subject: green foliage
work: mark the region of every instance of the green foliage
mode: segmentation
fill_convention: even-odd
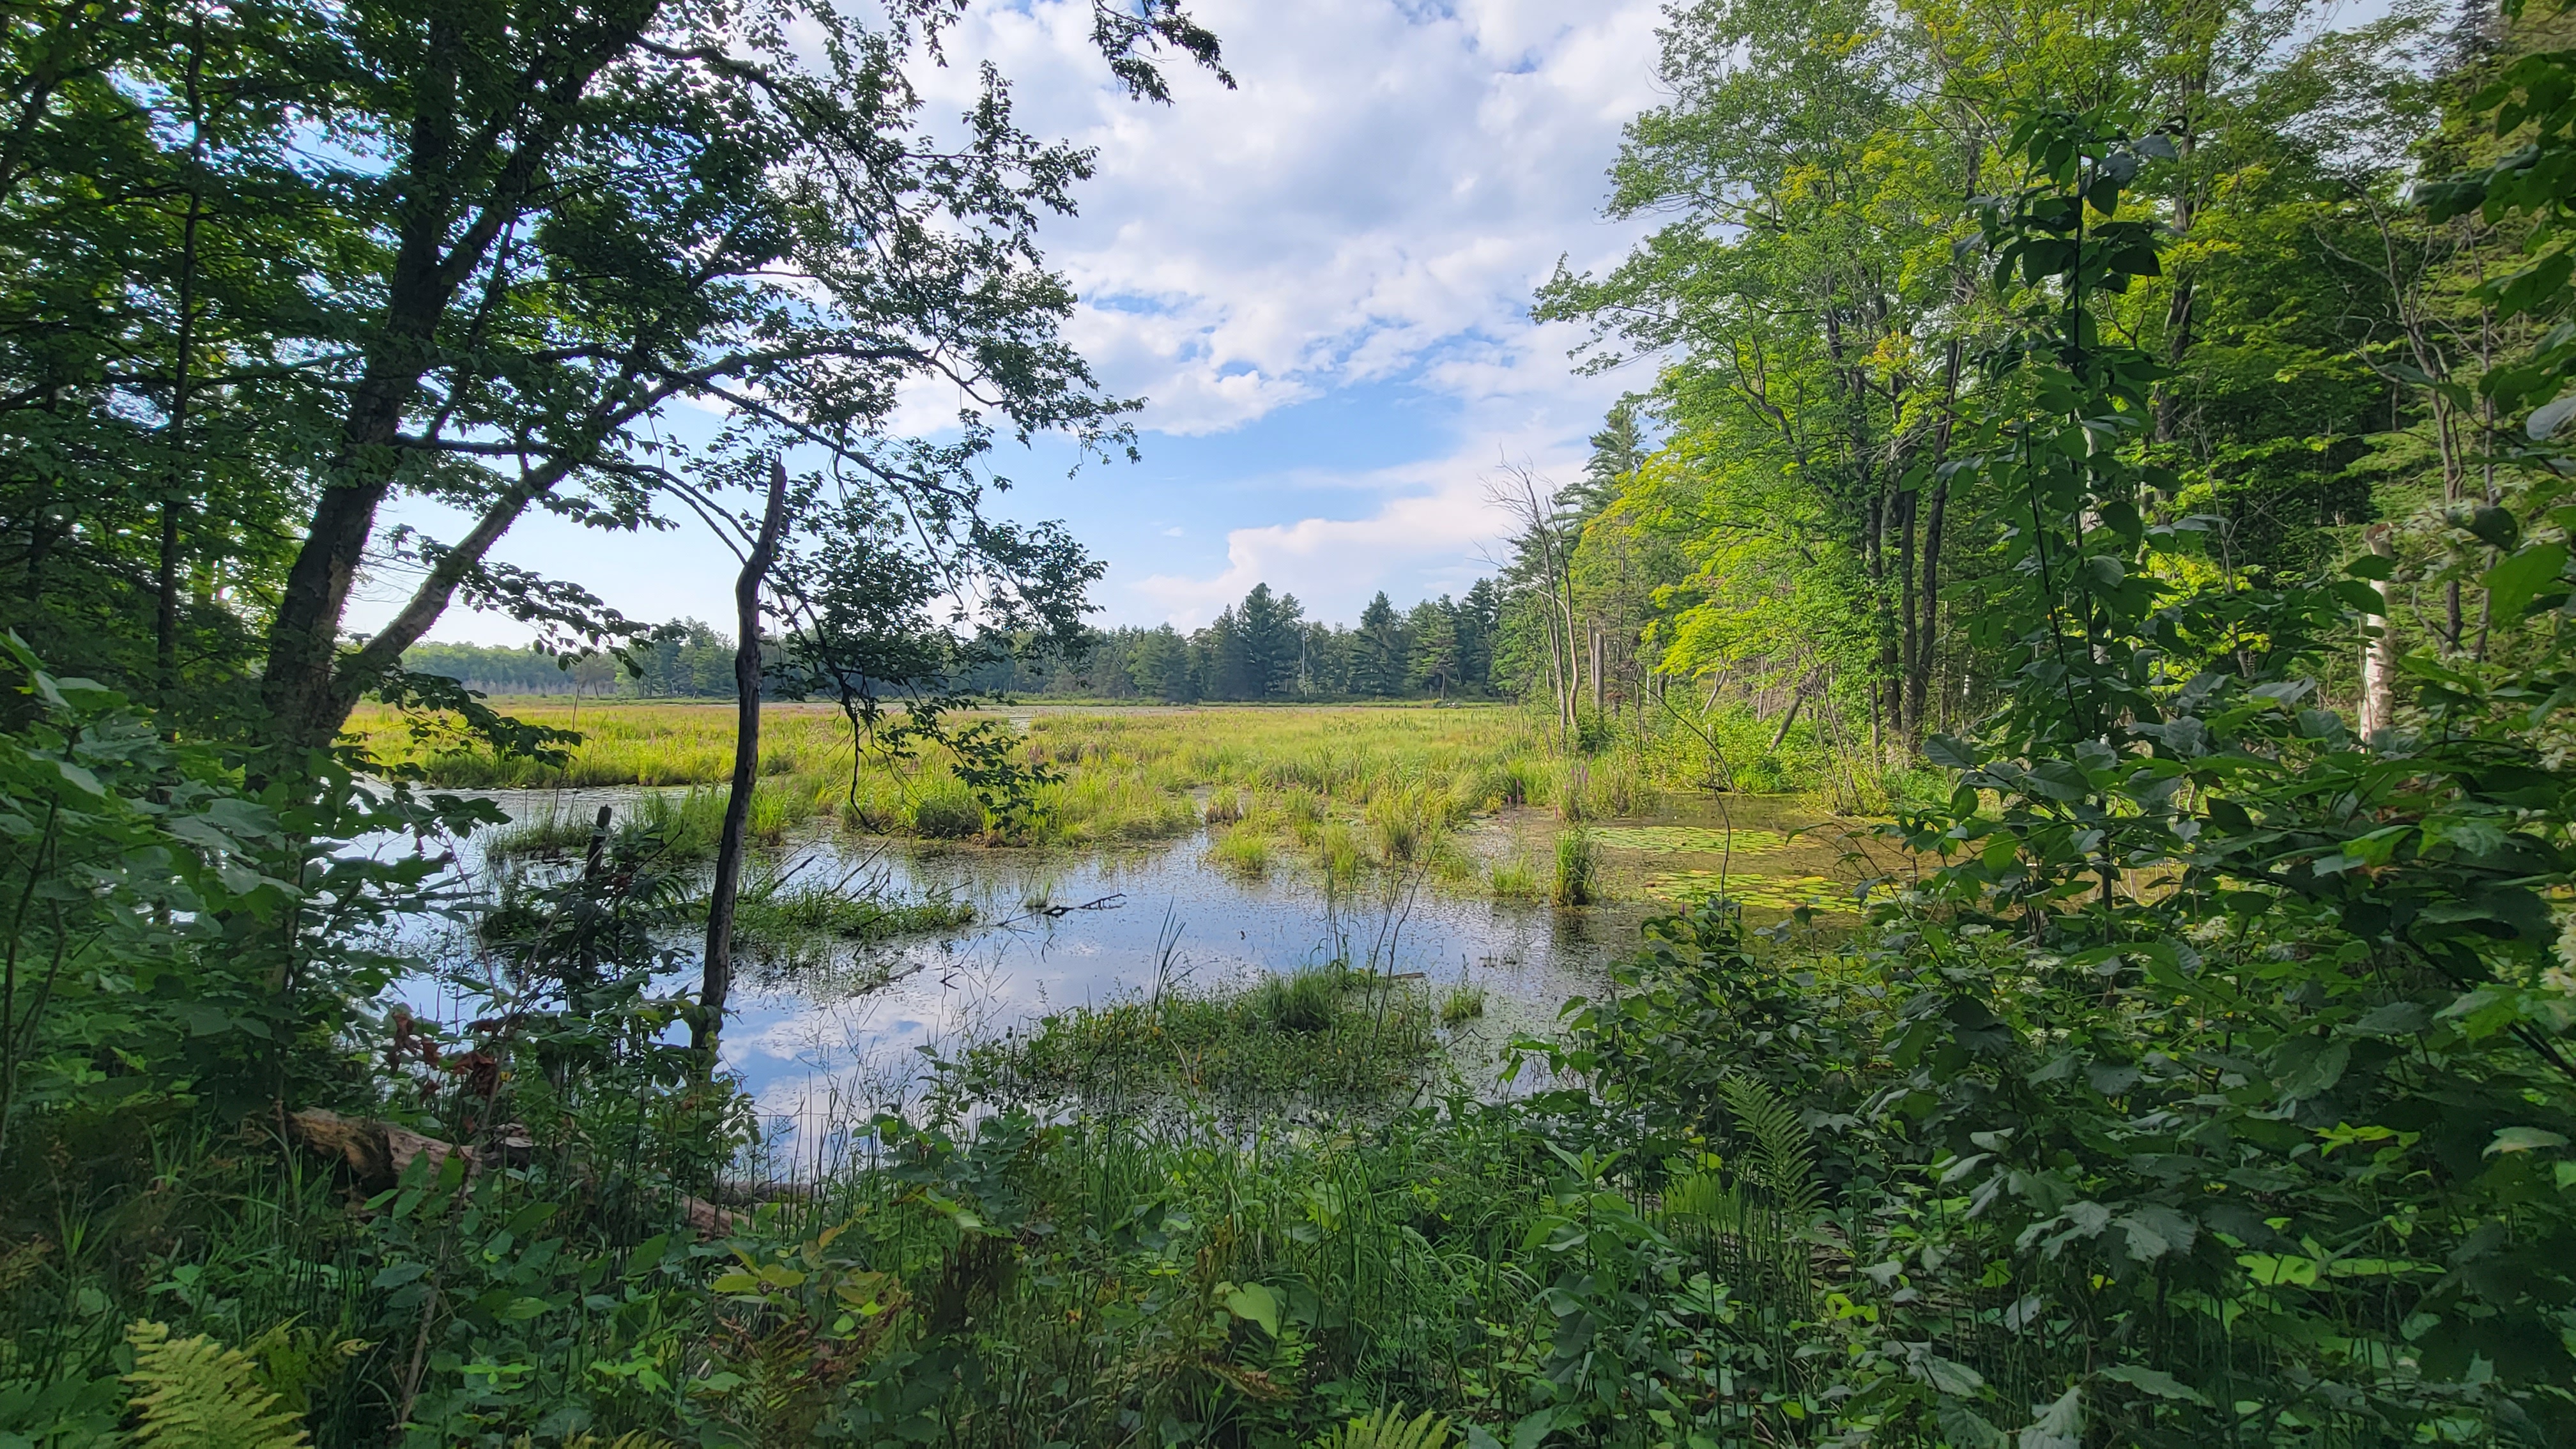
[[[1598,859],[1589,834],[1580,828],[1559,835],[1556,846],[1554,875],[1550,893],[1551,902],[1561,907],[1580,907],[1593,904],[1599,898]]]
[[[226,1348],[207,1337],[173,1338],[166,1324],[137,1321],[126,1333],[136,1366],[126,1377],[133,1390],[134,1443],[147,1449],[298,1449],[310,1441],[294,1414],[279,1407],[279,1395],[261,1384],[257,1364],[240,1350]]]
[[[981,834],[985,826],[985,808],[971,790],[961,785],[929,789],[913,802],[910,822],[915,833],[931,839],[961,839]]]
[[[1450,1436],[1450,1420],[1427,1411],[1407,1421],[1400,1406],[1381,1408],[1372,1414],[1350,1420],[1315,1441],[1315,1449],[1446,1449]]]

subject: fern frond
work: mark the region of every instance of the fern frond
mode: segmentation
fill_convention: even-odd
[[[1365,1417],[1353,1419],[1326,1434],[1316,1442],[1316,1449],[1447,1449],[1451,1427],[1450,1420],[1427,1411],[1408,1422],[1402,1416],[1403,1405],[1384,1407]]]
[[[132,1442],[140,1449],[302,1449],[309,1441],[295,1414],[279,1409],[277,1395],[260,1385],[255,1361],[238,1350],[226,1348],[205,1335],[173,1340],[166,1324],[140,1320],[128,1328],[127,1339],[135,1354],[136,1368],[124,1380],[134,1388],[129,1409],[138,1426]]]
[[[1699,1222],[1715,1233],[1730,1234],[1742,1231],[1744,1203],[1740,1188],[1713,1172],[1699,1172],[1677,1179],[1664,1192],[1663,1205],[1666,1217]]]
[[[1824,1210],[1825,1191],[1816,1171],[1812,1135],[1791,1106],[1766,1084],[1742,1075],[1730,1075],[1719,1082],[1720,1092],[1741,1131],[1753,1141],[1749,1176],[1771,1199],[1776,1212],[1803,1228]]]

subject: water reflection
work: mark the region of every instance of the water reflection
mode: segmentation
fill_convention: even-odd
[[[1330,892],[1313,873],[1289,868],[1253,878],[1213,862],[1205,833],[1158,845],[1074,851],[927,846],[825,835],[794,842],[753,869],[749,880],[970,902],[976,924],[954,932],[869,946],[810,941],[747,950],[722,1046],[722,1064],[744,1082],[768,1117],[799,1136],[903,1100],[930,1059],[1032,1024],[1051,1011],[1153,990],[1217,990],[1331,959],[1421,979],[1436,993],[1462,983],[1483,989],[1487,1015],[1460,1034],[1461,1067],[1472,1071],[1515,1031],[1546,1026],[1568,996],[1597,992],[1613,955],[1633,949],[1642,920],[1724,877],[1733,889],[1849,903],[1849,881],[1870,869],[1847,858],[1851,832],[1817,831],[1792,802],[1735,801],[1726,812],[1684,801],[1649,819],[1596,827],[1618,902],[1581,911],[1488,899],[1423,875]],[[1550,858],[1561,823],[1526,810],[1473,824],[1462,842],[1484,860]],[[516,818],[553,813],[586,818],[603,802],[625,814],[641,791],[504,792],[500,803]],[[462,964],[471,940],[454,928],[410,941],[416,955]],[[460,870],[473,889],[493,893],[501,873],[470,840],[460,848]],[[461,1008],[418,978],[404,992],[424,1014],[453,1021]],[[694,978],[695,945],[674,940]]]

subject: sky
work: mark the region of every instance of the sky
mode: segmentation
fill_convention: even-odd
[[[1567,359],[1576,330],[1529,319],[1531,296],[1562,259],[1579,272],[1613,264],[1643,232],[1600,215],[1623,123],[1654,100],[1656,0],[1193,0],[1192,12],[1220,36],[1237,91],[1176,64],[1169,108],[1129,100],[1090,48],[1088,0],[974,5],[949,44],[951,69],[922,77],[932,108],[962,111],[982,59],[1012,79],[1023,126],[1098,149],[1098,174],[1080,191],[1081,216],[1052,223],[1040,239],[1083,300],[1067,331],[1113,394],[1143,398],[1137,464],[1090,462],[1068,477],[1069,448],[1004,446],[995,466],[1017,482],[994,511],[1019,520],[1060,519],[1107,566],[1095,624],[1199,626],[1259,581],[1298,596],[1311,617],[1348,623],[1379,589],[1401,604],[1467,587],[1507,527],[1483,499],[1487,480],[1507,462],[1570,479],[1611,402],[1651,380],[1636,372],[1580,377]],[[604,534],[532,517],[494,555],[585,586],[631,618],[729,620],[734,557],[700,527],[643,536]],[[529,632],[505,617],[457,609],[429,637],[456,642],[523,643]],[[407,580],[389,570],[361,582],[349,623],[362,632],[392,615]],[[462,522],[414,499],[385,518],[452,539]],[[896,422],[933,430],[955,402],[923,392]]]

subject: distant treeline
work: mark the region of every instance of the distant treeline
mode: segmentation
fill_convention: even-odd
[[[1091,631],[1080,649],[1061,653],[1013,648],[1003,639],[957,681],[972,691],[1185,703],[1203,700],[1480,697],[1497,693],[1496,644],[1502,629],[1504,594],[1489,580],[1480,580],[1458,600],[1442,596],[1401,611],[1380,591],[1352,628],[1309,620],[1294,595],[1275,594],[1263,583],[1204,628],[1185,634],[1169,625]],[[729,636],[695,620],[682,620],[631,652],[638,674],[605,655],[565,661],[539,648],[427,643],[405,653],[405,666],[415,672],[445,676],[491,694],[580,694],[642,698],[728,697],[732,693],[733,643]]]
[[[1021,693],[1172,702],[1306,698],[1478,697],[1492,692],[1494,645],[1503,599],[1491,581],[1480,581],[1457,601],[1445,596],[1399,611],[1382,591],[1371,600],[1355,628],[1308,620],[1298,600],[1261,584],[1203,628],[1185,634],[1171,626],[1095,631],[1079,656],[1004,657],[973,671],[966,680],[972,687]]]

